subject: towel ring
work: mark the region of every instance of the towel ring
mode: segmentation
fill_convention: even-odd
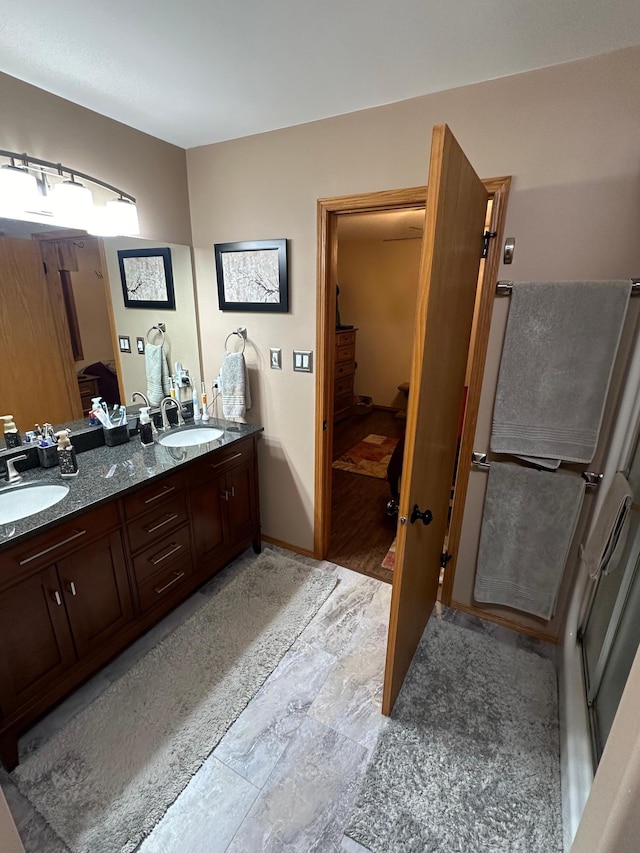
[[[165,340],[165,333],[163,329],[158,326],[152,326],[147,333],[147,342],[152,345],[152,342],[149,337],[154,331],[161,335],[161,345],[164,346]]]
[[[242,342],[242,349],[238,352],[244,353],[246,342],[245,336],[239,331],[234,331],[229,334],[225,340],[224,346],[225,352],[230,352],[227,348],[227,344],[230,338],[234,336],[238,336]]]

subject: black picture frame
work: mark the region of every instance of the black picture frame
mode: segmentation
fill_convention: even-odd
[[[287,257],[287,239],[274,239],[270,240],[224,243],[214,245],[219,307],[223,311],[287,313],[289,308]],[[248,298],[240,299],[245,294]]]
[[[135,308],[165,310],[176,310],[171,255],[171,249],[159,248],[117,250],[125,308]],[[150,284],[158,288],[158,298],[142,298],[136,297],[136,291],[142,287],[144,295],[148,297],[149,287],[140,277],[153,275],[157,279]],[[162,261],[149,264],[149,258],[158,258]]]

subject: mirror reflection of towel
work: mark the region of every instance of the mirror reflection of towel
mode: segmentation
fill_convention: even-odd
[[[151,344],[147,342],[145,348],[145,363],[147,383],[147,396],[150,404],[154,406],[159,405],[164,396],[168,396],[170,392],[170,376],[166,354],[162,345]]]
[[[244,418],[246,411],[251,408],[251,400],[247,367],[244,356],[240,351],[236,353],[227,353],[221,367],[220,376],[223,414],[224,418]]]

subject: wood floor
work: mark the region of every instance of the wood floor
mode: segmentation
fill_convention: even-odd
[[[327,557],[330,561],[378,579],[391,583],[393,575],[392,571],[382,568],[381,564],[396,534],[397,516],[391,517],[386,514],[386,505],[391,496],[388,481],[333,469],[332,492],[331,540]],[[333,456],[334,461],[370,433],[400,438],[404,434],[405,422],[395,418],[392,412],[374,409],[371,413],[364,415],[354,415],[335,425]]]

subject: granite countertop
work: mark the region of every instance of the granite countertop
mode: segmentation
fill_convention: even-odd
[[[223,430],[223,435],[214,441],[189,447],[171,448],[156,443],[148,448],[142,447],[138,435],[133,435],[130,441],[114,447],[104,445],[77,455],[79,472],[75,478],[61,478],[59,468],[37,468],[23,472],[21,483],[0,488],[0,495],[7,489],[19,488],[27,484],[64,484],[70,488],[66,497],[48,509],[8,524],[0,524],[0,551],[33,534],[38,533],[57,523],[129,492],[147,481],[180,468],[209,453],[262,431],[262,427],[211,418],[207,426]]]

